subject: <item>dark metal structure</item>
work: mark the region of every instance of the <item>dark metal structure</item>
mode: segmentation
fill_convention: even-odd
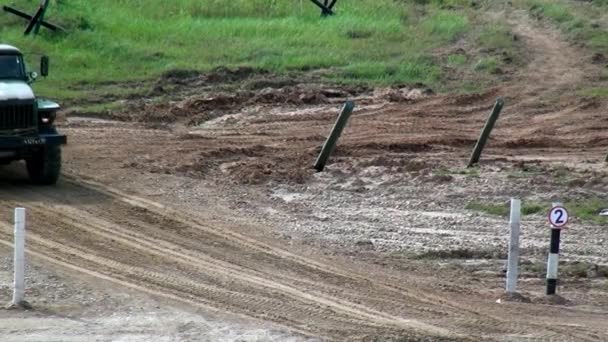
[[[24,32],[26,36],[33,32],[34,34],[38,34],[41,26],[43,26],[53,31],[65,31],[60,27],[44,20],[44,18],[50,3],[50,0],[42,0],[38,9],[34,15],[30,15],[24,12],[9,6],[3,6],[3,10],[9,13],[16,15],[29,21],[29,22]]]
[[[333,9],[337,2],[337,0],[323,0],[323,4],[318,0],[311,0],[314,4],[320,8],[322,12],[321,14],[322,16],[326,16],[335,15],[335,13]]]

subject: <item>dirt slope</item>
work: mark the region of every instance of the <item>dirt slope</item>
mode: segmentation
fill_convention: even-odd
[[[515,12],[509,16],[514,33],[527,47],[527,67],[513,76],[513,81],[478,94],[456,95],[431,95],[424,89],[407,88],[375,90],[360,88],[337,89],[318,84],[281,87],[282,83],[275,80],[277,86],[243,94],[238,92],[214,93],[205,87],[201,88],[202,95],[192,95],[193,89],[187,89],[188,96],[183,100],[158,105],[148,102],[137,104],[127,112],[113,113],[108,117],[124,120],[161,120],[158,122],[179,123],[170,131],[151,133],[142,132],[136,141],[117,136],[110,144],[132,146],[138,153],[132,153],[125,167],[212,179],[228,178],[243,183],[263,183],[270,180],[303,183],[311,176],[310,166],[345,99],[356,100],[357,108],[335,154],[336,160],[372,158],[381,156],[393,163],[403,163],[403,155],[414,154],[445,161],[463,162],[475,142],[495,99],[500,96],[506,98],[506,106],[491,139],[487,154],[501,158],[544,159],[548,157],[574,163],[586,160],[600,161],[608,151],[606,103],[600,99],[579,97],[577,90],[599,84],[598,77],[603,71],[600,65],[584,62],[591,60],[591,54],[560,39],[558,32],[530,19],[523,13]],[[256,79],[247,81],[254,74],[237,71],[228,74],[239,74],[238,82],[245,84],[260,83]],[[104,128],[100,127],[91,130],[103,138]],[[178,129],[180,123],[200,125]],[[205,81],[214,77],[202,76],[200,84]]]

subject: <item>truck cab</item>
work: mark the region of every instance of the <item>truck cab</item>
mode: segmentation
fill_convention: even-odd
[[[0,44],[0,164],[6,164],[24,159],[30,180],[35,184],[48,185],[55,184],[60,176],[61,162],[61,146],[67,143],[66,135],[59,134],[54,124],[56,114],[60,107],[57,103],[36,97],[31,85],[38,77],[38,72],[28,72],[25,65],[23,55],[19,49],[10,45]],[[48,75],[49,58],[43,55],[40,64],[40,73],[43,77]]]

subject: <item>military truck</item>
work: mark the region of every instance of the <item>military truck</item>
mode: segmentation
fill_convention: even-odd
[[[30,85],[37,79],[38,73],[34,71],[27,72],[22,52],[14,46],[0,44],[0,165],[5,165],[15,161],[24,160],[29,177],[32,183],[43,185],[51,185],[56,183],[60,175],[61,163],[61,146],[67,143],[66,135],[59,134],[54,124],[57,112],[60,107],[57,103],[36,97]],[[41,56],[40,61],[40,75],[47,77],[49,66],[49,60],[48,56]]]

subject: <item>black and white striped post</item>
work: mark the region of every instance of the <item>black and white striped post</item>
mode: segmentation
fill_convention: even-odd
[[[546,277],[547,281],[546,295],[555,295],[556,293],[558,282],[558,272],[559,254],[561,230],[567,224],[569,217],[567,212],[561,203],[553,203],[551,211],[549,213],[549,219],[551,226],[551,235],[550,248],[547,266],[547,273]]]

